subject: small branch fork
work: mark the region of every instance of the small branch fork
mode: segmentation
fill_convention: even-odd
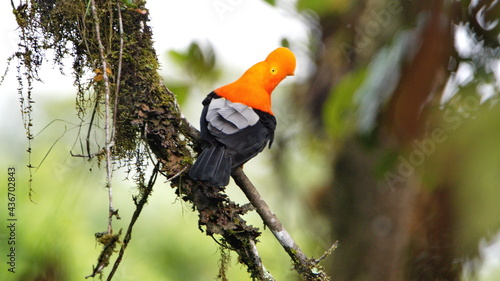
[[[330,277],[323,271],[321,266],[318,265],[320,261],[330,254],[337,247],[338,243],[336,241],[329,250],[319,259],[309,259],[302,251],[292,238],[288,232],[260,195],[255,187],[245,174],[242,168],[240,167],[233,171],[232,176],[235,182],[241,189],[252,204],[256,209],[257,212],[282,246],[292,259],[296,271],[306,280],[330,280]]]

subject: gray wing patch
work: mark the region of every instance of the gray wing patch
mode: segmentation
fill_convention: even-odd
[[[226,99],[222,98],[214,99],[210,102],[206,116],[209,131],[216,133],[221,132],[227,134],[233,134],[246,127],[255,125],[258,121],[259,117],[252,108],[240,103],[233,103]]]

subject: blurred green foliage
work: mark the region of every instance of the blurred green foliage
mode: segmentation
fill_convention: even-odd
[[[446,116],[441,125],[446,131],[444,143],[436,145],[436,153],[431,155],[427,161],[428,165],[424,173],[434,180],[434,186],[439,185],[444,180],[454,187],[456,194],[454,205],[458,220],[456,228],[458,240],[457,246],[460,252],[464,254],[476,253],[479,247],[478,242],[483,238],[491,239],[492,235],[500,229],[500,217],[492,214],[500,214],[500,192],[497,185],[500,181],[499,165],[500,153],[500,131],[495,129],[500,121],[500,109],[497,103],[486,102],[481,104],[478,94],[466,96],[460,95],[453,98],[449,103],[459,107],[451,109],[451,105],[445,107]]]
[[[367,73],[366,68],[362,68],[346,75],[332,90],[323,108],[323,116],[326,128],[333,138],[338,139],[352,134],[356,129],[356,125],[358,121],[357,109],[358,105],[354,102],[354,96],[365,80]]]
[[[268,3],[268,4],[273,6],[276,5],[276,0],[262,0],[267,3]]]
[[[169,53],[170,57],[175,63],[184,68],[186,75],[192,76],[193,78],[202,79],[212,79],[217,78],[217,74],[214,70],[216,63],[216,58],[215,53],[212,46],[208,43],[203,49],[200,44],[196,42],[192,42],[184,52],[180,51],[170,50]]]
[[[211,83],[218,80],[222,73],[221,70],[217,69],[217,63],[216,54],[211,44],[209,43],[203,44],[193,41],[187,48],[185,51],[173,50],[168,50],[168,56],[179,69],[181,73],[176,75],[176,79],[170,79],[168,85],[169,89],[175,93],[178,101],[180,104],[184,104],[189,94],[198,84]]]
[[[359,1],[352,1],[344,0],[334,1],[312,0],[298,0],[298,10],[311,10],[320,15],[331,14],[329,13],[335,14],[339,14],[345,12],[350,6],[358,4]]]
[[[304,131],[315,137],[321,129],[328,133],[328,138],[323,140],[323,146],[317,146],[324,158],[331,161],[332,180],[318,197],[324,198],[323,212],[329,219],[332,229],[332,236],[352,240],[341,246],[330,267],[339,280],[432,280],[414,276],[430,276],[459,268],[466,259],[480,258],[476,265],[489,264],[488,270],[478,265],[465,280],[498,280],[498,246],[492,247],[490,242],[500,232],[500,210],[499,169],[500,149],[498,129],[500,115],[499,100],[499,56],[500,52],[499,29],[500,5],[498,1],[381,1],[297,1],[300,11],[315,11],[320,31],[320,44],[312,44],[312,55],[317,61],[317,68],[309,81],[311,91],[306,92],[312,117],[321,116],[321,125]],[[401,142],[388,133],[391,129],[387,116],[403,119],[406,114],[390,115],[393,98],[406,97],[408,102],[399,113],[406,113],[418,108],[415,119],[424,132]],[[355,249],[361,245],[375,245],[379,237],[370,228],[377,222],[371,214],[392,219],[387,238],[401,230],[402,240],[388,240],[387,251],[373,254],[385,245],[370,246],[371,250],[342,252],[342,248]],[[391,206],[391,196],[415,188],[412,203],[416,206],[404,207],[408,214],[397,213]],[[402,167],[407,169],[398,190],[393,189],[385,196],[378,197],[386,187],[383,175]],[[424,31],[426,21],[432,17],[432,13],[439,14],[440,23],[450,25],[449,42],[442,36],[437,36],[439,28],[435,25]],[[400,255],[395,257],[392,246],[406,239],[408,243]],[[419,89],[427,98],[417,103],[419,93],[411,89]],[[395,218],[409,221],[408,225],[400,226]],[[390,263],[394,272],[378,268]],[[440,263],[447,254],[453,264]],[[344,203],[347,211],[334,208]],[[436,59],[443,49],[445,54],[442,60]],[[494,253],[488,256],[484,255],[487,250]],[[383,253],[393,254],[381,259]],[[431,48],[423,49],[429,41]],[[371,181],[373,174],[379,182]],[[394,276],[404,276],[404,278],[390,279]],[[352,266],[352,261],[358,261],[357,266]],[[422,248],[412,252],[419,244]],[[419,88],[427,83],[432,86]]]

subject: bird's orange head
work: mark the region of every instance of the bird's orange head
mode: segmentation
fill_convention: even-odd
[[[271,68],[271,74],[276,76],[276,75],[282,79],[288,76],[293,76],[295,71],[296,63],[296,59],[294,53],[285,47],[281,47],[276,49],[268,55],[265,61],[268,63]]]
[[[271,52],[264,61],[259,62],[248,69],[237,81],[214,90],[218,95],[231,101],[245,104],[253,108],[261,110],[272,114],[271,107],[271,93],[282,80],[287,76],[294,75],[296,64],[296,58],[292,51],[284,47],[280,47]]]

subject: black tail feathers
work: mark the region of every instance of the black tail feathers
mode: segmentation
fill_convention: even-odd
[[[222,145],[219,144],[206,149],[201,153],[189,172],[189,175],[192,179],[202,181],[206,181],[213,185],[218,186],[225,186],[229,184],[230,177],[231,171],[231,160],[226,154],[226,148]]]

